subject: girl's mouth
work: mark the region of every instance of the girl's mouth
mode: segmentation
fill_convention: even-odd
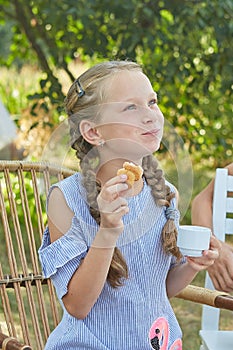
[[[157,129],[152,129],[154,130],[149,130],[144,133],[141,134],[144,136],[157,136],[159,134],[159,130]]]

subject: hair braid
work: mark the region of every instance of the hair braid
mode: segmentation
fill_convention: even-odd
[[[148,156],[143,159],[143,164],[144,174],[148,184],[151,188],[152,194],[156,204],[160,206],[166,205],[165,206],[169,207],[171,199],[175,197],[175,193],[172,193],[169,186],[166,185],[162,170],[158,168],[158,163],[155,157],[151,156]],[[175,256],[179,260],[182,256],[176,243],[177,239],[177,231],[176,226],[173,219],[168,218],[163,228],[162,233],[162,241],[164,250],[166,253],[170,253]]]
[[[77,148],[77,154],[80,158],[80,165],[82,170],[83,180],[83,184],[86,190],[87,196],[87,201],[90,207],[90,212],[92,216],[99,225],[100,223],[100,213],[98,209],[97,201],[97,197],[101,189],[101,185],[96,180],[96,174],[95,170],[96,162],[96,158],[98,157],[98,153],[97,149],[93,147],[90,152],[90,145],[86,142],[80,142],[80,139],[79,142],[73,144],[73,148]],[[115,247],[112,259],[108,273],[107,280],[112,287],[115,288],[121,286],[123,283],[123,279],[128,279],[128,268],[125,260],[119,249]],[[86,159],[87,150],[85,147],[89,149],[88,159]],[[81,150],[80,144],[82,144],[82,148]]]

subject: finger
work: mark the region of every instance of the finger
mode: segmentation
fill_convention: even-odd
[[[217,279],[213,277],[211,279],[216,290],[220,290],[223,288],[221,287],[223,283],[224,282],[219,279],[220,278]]]
[[[214,286],[216,290],[218,290],[226,292],[231,292],[232,290],[229,286],[227,282],[228,282],[227,277],[223,275],[214,275],[209,272],[209,269],[208,271],[209,273]]]
[[[124,183],[117,183],[110,186],[103,188],[103,189],[100,194],[100,198],[101,196],[104,200],[111,201],[118,197],[119,196],[121,192],[126,191],[128,188],[128,184]]]
[[[210,249],[216,249],[220,251],[221,249],[221,245],[222,247],[221,243],[216,237],[212,235],[210,239]]]
[[[128,202],[122,197],[118,197],[114,200],[110,202],[108,201],[107,201],[101,197],[100,197],[98,201],[99,209],[101,213],[112,213],[116,211],[118,209],[122,207],[128,207]]]
[[[233,279],[231,276],[227,267],[228,266],[224,264],[224,261],[221,261],[221,263],[219,263],[219,258],[218,261],[214,263],[215,264],[208,268],[208,272],[213,283],[215,288],[218,290],[222,290],[226,292],[231,292],[233,289]]]
[[[228,293],[233,291],[233,280],[231,276],[227,271],[226,269],[225,272],[226,273],[221,274],[219,281],[219,283],[220,289],[226,292],[228,292]]]
[[[201,264],[201,263],[196,261],[195,258],[189,257],[187,255],[187,261],[192,268],[197,271],[200,271],[206,269],[206,266]]]
[[[118,209],[116,209],[114,213],[119,214],[120,218],[121,217],[129,212],[129,207],[127,206],[123,206],[119,207]]]
[[[119,193],[128,189],[128,184],[126,183],[118,183],[114,185],[113,185],[108,188],[108,191],[112,194],[117,195],[115,194],[119,195]]]
[[[105,183],[104,187],[108,187],[116,184],[120,182],[125,182],[127,179],[127,175],[125,174],[121,174],[123,175],[118,175],[112,178]]]
[[[123,228],[122,216],[128,213],[129,211],[129,210],[128,206],[123,206],[121,207],[116,209],[114,213],[110,213],[106,215],[101,215],[101,227],[106,228],[112,227],[113,228],[117,228],[121,227]]]
[[[209,268],[214,263],[215,259],[213,258],[203,256],[203,257],[198,258],[194,257],[187,257],[187,260],[190,265],[195,269],[199,271]]]
[[[214,260],[218,259],[219,255],[219,250],[215,248],[216,249],[204,250],[203,252],[203,256],[205,257],[209,257],[207,258],[212,259]]]

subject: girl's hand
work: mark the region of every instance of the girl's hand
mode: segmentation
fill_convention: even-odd
[[[203,251],[203,253],[201,257],[187,257],[187,262],[195,271],[199,271],[207,269],[212,265],[214,264],[215,260],[219,258],[219,254],[221,249],[221,246],[218,240],[212,235],[210,241],[210,245],[209,250],[208,250]]]
[[[123,230],[123,223],[122,219],[123,215],[127,214],[129,210],[127,200],[123,196],[124,192],[129,188],[126,182],[128,176],[124,175],[120,175],[113,178],[106,182],[103,187],[97,199],[98,206],[100,211],[100,227],[110,229],[117,229],[116,231],[120,234]]]
[[[213,265],[208,268],[208,272],[212,281],[214,285],[217,290],[224,291],[228,293],[232,293],[233,291],[233,248],[228,244],[224,242],[219,241],[221,246],[220,255]]]

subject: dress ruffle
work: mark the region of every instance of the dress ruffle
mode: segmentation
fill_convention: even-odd
[[[42,244],[39,250],[39,255],[42,267],[43,273],[46,278],[53,276],[58,270],[60,268],[67,264],[72,260],[76,258],[76,263],[80,262],[83,258],[87,252],[88,248],[83,239],[83,237],[79,237],[80,233],[77,221],[78,220],[74,217],[69,231],[54,242],[50,243],[49,231],[48,226],[45,230],[43,238]]]

